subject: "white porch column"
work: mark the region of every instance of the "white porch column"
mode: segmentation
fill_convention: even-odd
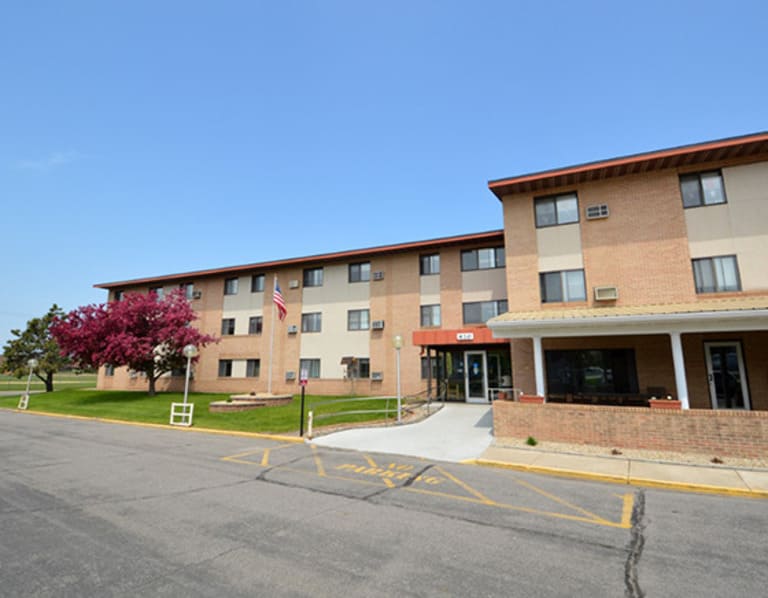
[[[687,382],[685,371],[684,357],[681,339],[681,335],[678,331],[670,333],[677,394],[677,397],[681,402],[682,409],[690,409],[689,404]]]
[[[543,358],[542,341],[541,337],[535,336],[533,338],[533,347],[534,367],[536,387],[536,394],[540,396],[545,396],[545,388],[544,371]]]

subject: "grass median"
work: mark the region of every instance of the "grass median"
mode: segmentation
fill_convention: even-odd
[[[129,391],[100,391],[89,389],[63,389],[56,392],[31,395],[28,410],[79,416],[158,424],[169,424],[171,402],[183,402],[183,393],[160,393],[154,397],[148,397],[145,392]],[[253,410],[229,413],[210,413],[208,407],[211,402],[226,400],[230,397],[224,394],[192,393],[187,401],[195,404],[193,421],[195,427],[237,431],[269,433],[298,433],[301,401],[298,395],[287,405],[257,408]],[[360,399],[341,405],[315,405],[316,413],[329,413],[335,411],[354,411],[383,409],[389,402],[378,399]],[[382,414],[340,414],[322,420],[323,426],[386,419]],[[20,396],[0,397],[0,408],[16,408]],[[335,397],[306,396],[305,400],[306,412],[310,403],[327,401]],[[395,400],[391,399],[388,405],[390,409]]]

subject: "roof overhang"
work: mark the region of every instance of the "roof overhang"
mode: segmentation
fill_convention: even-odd
[[[768,297],[760,297],[685,304],[636,307],[633,314],[619,308],[595,308],[579,310],[562,310],[551,315],[545,311],[514,314],[510,312],[490,320],[487,324],[496,338],[567,337],[610,336],[684,333],[768,331]]]
[[[768,154],[768,132],[753,134],[621,157],[489,181],[488,187],[500,200],[510,194],[545,192],[552,189],[622,176],[674,168],[691,167],[724,160],[743,159],[748,160],[753,157]]]
[[[109,289],[142,285],[185,281],[213,276],[246,274],[261,271],[272,271],[283,268],[303,267],[324,262],[336,262],[353,259],[363,259],[411,251],[427,251],[443,247],[488,243],[503,242],[504,230],[493,230],[491,231],[396,244],[353,250],[322,254],[235,266],[150,277],[95,284],[94,288]]]

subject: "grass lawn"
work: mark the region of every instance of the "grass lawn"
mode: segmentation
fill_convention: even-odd
[[[78,388],[68,388],[49,393],[31,395],[28,410],[159,424],[169,424],[171,402],[183,402],[182,393],[161,393],[154,397],[148,397],[145,392],[123,391],[102,391]],[[260,408],[255,410],[233,413],[209,413],[208,408],[210,401],[227,400],[229,394],[189,394],[189,402],[195,404],[193,422],[194,427],[239,431],[283,433],[298,433],[299,426],[300,398],[297,394],[290,405]],[[316,406],[316,412],[348,410],[382,409],[387,402],[379,400],[362,399],[354,402],[327,406]],[[350,414],[321,420],[322,425],[384,419],[381,414]],[[0,397],[0,408],[16,408],[20,396]],[[307,396],[305,400],[306,412],[310,402],[327,400],[334,397]]]
[[[95,388],[97,378],[96,374],[76,374],[72,372],[64,372],[55,374],[53,379],[54,389],[89,388]],[[27,376],[20,379],[4,374],[0,374],[0,391],[22,391],[26,390]],[[30,386],[30,390],[45,390],[45,384],[33,375]]]

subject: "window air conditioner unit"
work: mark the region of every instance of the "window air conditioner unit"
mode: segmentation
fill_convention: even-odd
[[[614,301],[618,299],[618,290],[616,286],[599,286],[594,288],[594,295],[595,301]]]
[[[384,320],[375,320],[373,321],[372,322],[372,326],[371,326],[373,330],[383,330],[385,326],[385,324]]]
[[[296,376],[296,375],[295,371],[286,371],[285,374],[285,380],[289,381],[294,380],[295,380]]]
[[[295,325],[289,325],[287,328],[288,335],[289,334],[296,334],[298,330],[297,326]]]
[[[289,281],[289,287],[290,289],[294,289],[299,288],[299,281],[295,279]]]
[[[198,291],[193,291],[192,298],[195,299],[201,299],[202,297],[202,291],[196,290]]]
[[[599,205],[586,206],[586,216],[587,220],[606,218],[609,216],[609,210],[607,204],[599,204]]]
[[[379,371],[377,372],[371,372],[371,380],[374,381],[381,381],[383,378],[383,373]]]
[[[374,271],[373,274],[373,280],[383,280],[384,278],[384,272],[382,271]]]

